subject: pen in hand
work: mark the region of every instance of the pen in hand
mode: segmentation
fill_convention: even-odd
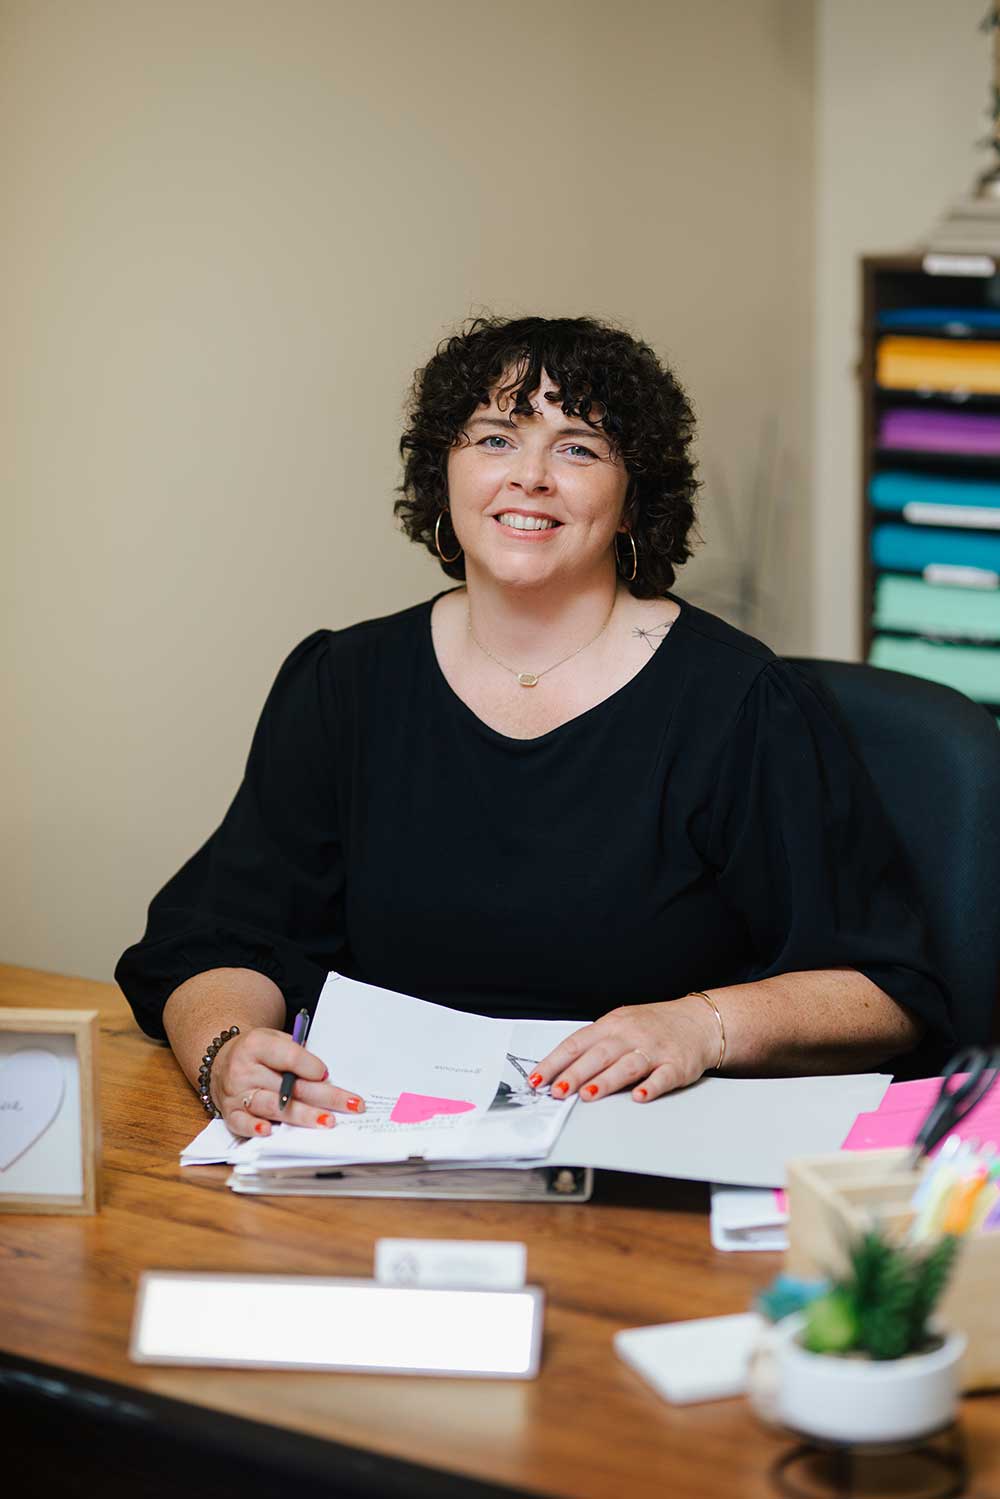
[[[301,1009],[296,1016],[293,1027],[292,1038],[297,1044],[304,1045],[309,1030],[311,1019],[310,1013],[305,1009]],[[278,1104],[279,1112],[283,1112],[291,1096],[295,1080],[295,1073],[289,1071],[282,1074]]]

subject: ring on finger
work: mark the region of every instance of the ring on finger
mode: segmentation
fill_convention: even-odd
[[[641,1057],[644,1061],[648,1071],[652,1071],[654,1067],[654,1064],[652,1060],[645,1051],[640,1048],[633,1048],[633,1051]]]
[[[247,1113],[252,1112],[252,1102],[258,1089],[252,1089],[242,1098],[242,1107]]]

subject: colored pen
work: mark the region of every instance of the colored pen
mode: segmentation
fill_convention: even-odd
[[[946,1234],[962,1235],[968,1230],[977,1201],[988,1181],[988,1169],[980,1166],[969,1176],[957,1183],[950,1194],[944,1209],[941,1231]]]
[[[293,1027],[292,1038],[297,1044],[304,1045],[309,1030],[311,1019],[309,1011],[305,1009],[301,1009],[296,1016]],[[290,1071],[282,1075],[278,1104],[280,1112],[284,1110],[291,1096],[296,1075]]]

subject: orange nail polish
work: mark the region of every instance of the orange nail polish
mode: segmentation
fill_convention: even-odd
[[[642,1087],[638,1087],[635,1091],[640,1097],[644,1099],[648,1097],[648,1093],[646,1088]]]
[[[537,1087],[542,1083],[542,1075],[536,1071],[528,1079],[530,1086]]]
[[[332,1127],[334,1122],[329,1113],[325,1112],[318,1115],[317,1120],[317,1124],[322,1127]]]
[[[346,1107],[349,1111],[357,1113],[361,1111],[361,1100],[356,1097],[351,1097],[347,1099]]]
[[[569,1089],[569,1085],[567,1081],[561,1080],[554,1085],[554,1091],[563,1094],[567,1093]]]
[[[263,1121],[257,1121],[254,1126],[254,1132],[258,1134],[264,1134],[267,1130],[267,1124]]]
[[[585,1090],[588,1096],[593,1097],[598,1093],[599,1089],[596,1084],[588,1084]]]

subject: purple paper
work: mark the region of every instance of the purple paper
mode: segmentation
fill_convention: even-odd
[[[936,410],[925,411],[908,408],[894,408],[885,412],[879,428],[879,446],[888,449],[994,455],[1000,456],[1000,416],[975,413],[958,413]]]

